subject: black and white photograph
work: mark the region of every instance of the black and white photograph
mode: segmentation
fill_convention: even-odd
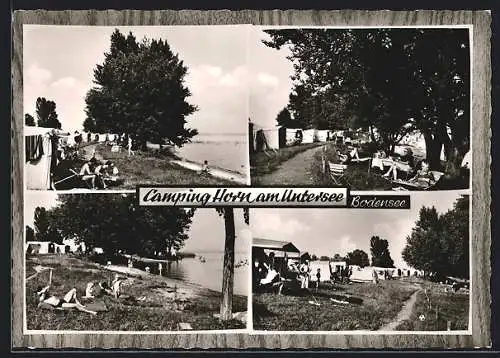
[[[470,283],[469,196],[453,192],[441,192],[438,199],[430,193],[415,193],[411,198],[411,210],[315,209],[268,209],[256,208],[250,210],[252,238],[252,323],[255,332],[334,332],[361,331],[392,334],[390,332],[470,331]]]
[[[469,188],[471,161],[470,133],[471,129],[471,29],[463,26],[431,28],[317,28],[255,27],[251,38],[250,65],[269,85],[269,91],[250,88],[250,120],[249,127],[251,178],[253,186],[299,185],[304,186],[347,186],[354,190],[452,190]]]
[[[248,138],[248,76],[247,56],[249,25],[221,26],[132,26],[128,27],[23,25],[23,98],[25,129],[25,181],[27,190],[129,190],[140,184],[212,185],[241,186],[250,184]]]
[[[246,330],[250,274],[250,256],[251,236],[248,226],[248,212],[242,209],[220,208],[143,207],[136,204],[135,194],[119,193],[98,194],[94,193],[58,194],[53,191],[32,191],[26,193],[25,208],[25,331],[30,332],[123,332],[185,332]]]

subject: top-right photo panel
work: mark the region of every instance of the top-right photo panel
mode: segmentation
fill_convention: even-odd
[[[252,186],[302,186],[319,187],[342,186],[356,191],[415,190],[456,190],[469,189],[471,161],[471,27],[389,28],[271,28],[257,27],[252,33],[249,65],[256,75],[250,90],[249,146]]]

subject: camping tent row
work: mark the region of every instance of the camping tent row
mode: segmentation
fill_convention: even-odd
[[[423,271],[412,269],[387,268],[377,267],[373,267],[371,266],[362,268],[356,265],[351,266],[352,272],[350,279],[351,281],[356,282],[368,282],[373,281],[374,277],[374,272],[377,276],[377,280],[383,280],[392,278],[396,278],[412,276],[421,276]]]
[[[25,247],[26,253],[33,254],[42,254],[65,253],[76,253],[80,248],[82,252],[86,252],[87,250],[85,243],[78,244],[74,239],[64,239],[61,245],[53,242],[47,241],[27,241]],[[92,252],[98,254],[103,254],[103,249],[98,247],[94,247]]]
[[[118,134],[108,133],[100,133],[82,132],[82,141],[85,142],[99,142],[101,143],[107,141],[105,140],[110,141],[112,142],[118,140],[119,136]]]
[[[326,142],[332,138],[333,138],[332,131],[327,130],[307,129],[291,129],[280,126],[267,128],[259,126],[251,122],[249,124],[249,133],[250,151],[255,152],[271,149],[272,150],[294,145],[299,141],[303,144],[318,142]]]

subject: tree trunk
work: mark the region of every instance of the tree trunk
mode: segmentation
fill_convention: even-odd
[[[232,307],[233,291],[234,273],[235,235],[234,212],[234,208],[224,208],[225,232],[225,240],[224,261],[223,272],[222,295],[222,300],[220,310],[220,318],[225,321],[232,319]]]

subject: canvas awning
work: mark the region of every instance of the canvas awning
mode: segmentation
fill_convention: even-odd
[[[290,242],[274,240],[259,238],[253,238],[252,247],[256,248],[260,248],[270,250],[281,251],[295,253],[300,253],[300,251],[294,244]]]

